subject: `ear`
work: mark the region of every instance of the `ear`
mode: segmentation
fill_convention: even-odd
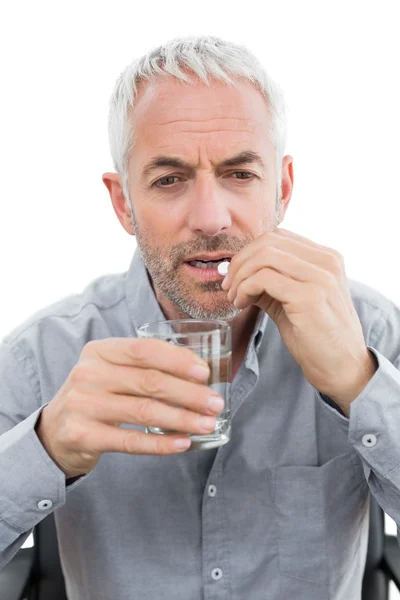
[[[293,188],[294,183],[293,166],[293,157],[289,155],[285,155],[283,159],[282,164],[282,178],[281,189],[282,193],[281,200],[281,207],[280,222],[282,222],[289,205],[291,199]]]
[[[102,180],[108,190],[114,210],[123,228],[131,235],[135,235],[132,223],[129,204],[123,193],[121,179],[118,173],[107,172],[102,175]]]

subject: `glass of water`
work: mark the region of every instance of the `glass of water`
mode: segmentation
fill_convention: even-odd
[[[170,320],[146,323],[137,328],[137,336],[143,338],[157,338],[179,346],[184,346],[199,355],[208,365],[210,369],[210,378],[204,383],[214,390],[224,399],[225,405],[221,413],[216,415],[216,426],[213,432],[205,434],[187,434],[193,442],[188,450],[210,449],[226,444],[231,439],[231,412],[230,399],[232,376],[232,353],[231,326],[224,320],[205,320],[188,319],[186,320]],[[165,434],[176,434],[181,432],[164,430],[158,427],[146,427],[146,433]]]

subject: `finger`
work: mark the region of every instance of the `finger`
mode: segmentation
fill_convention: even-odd
[[[185,450],[175,447],[175,441],[183,439],[188,442],[190,448],[190,437],[179,435],[167,435],[149,434],[133,429],[126,429],[100,423],[92,424],[91,422],[90,426],[82,424],[81,431],[77,430],[76,436],[80,439],[84,439],[84,447],[82,447],[82,441],[79,442],[79,451],[85,451],[89,453],[120,452],[130,454],[153,455],[165,455],[178,453]]]
[[[293,240],[301,243],[309,247],[314,248],[321,250],[331,250],[331,248],[317,243],[310,239],[299,234],[283,228],[278,228],[280,229],[276,229],[276,234],[277,233],[279,237]]]
[[[276,272],[280,273],[290,279],[302,282],[307,282],[322,285],[327,284],[332,275],[319,266],[272,246],[265,248],[264,246],[259,253],[246,263],[243,263],[233,278],[230,290],[227,298],[233,302],[238,294],[238,289],[244,281],[255,276],[264,269],[272,269]],[[262,280],[268,287],[269,281],[264,273]],[[260,275],[259,277],[259,283],[261,283]],[[268,293],[268,288],[264,290]]]
[[[98,403],[104,397],[123,395],[134,397],[139,396],[158,399],[171,404],[177,404],[189,408],[195,412],[205,414],[216,414],[216,411],[208,405],[210,398],[222,398],[207,385],[185,380],[153,369],[140,369],[133,367],[119,367],[105,363],[100,372],[97,364],[88,365],[85,372],[85,381],[76,383],[75,387],[82,396],[89,393],[93,398],[93,402]],[[221,372],[221,381],[228,378],[224,376]],[[98,414],[102,414],[102,407],[99,407]],[[85,400],[80,397],[78,403]]]
[[[153,398],[106,394],[100,397],[91,397],[85,402],[84,411],[85,417],[96,422],[101,422],[118,426],[123,423],[135,424],[150,427],[159,427],[165,430],[176,431],[184,433],[208,433],[214,430],[216,421],[215,413],[204,418],[204,414],[200,414],[187,409],[169,405]]]
[[[85,345],[81,356],[91,358],[96,357],[118,366],[131,366],[143,368],[153,368],[163,372],[172,374],[184,379],[195,379],[204,381],[210,374],[210,370],[206,362],[201,359],[196,353],[188,348],[175,345],[163,340],[147,338],[106,338],[108,339],[91,341]],[[202,377],[193,367],[206,366],[206,372]]]
[[[274,238],[274,245],[282,249],[286,248],[294,254],[331,272],[336,276],[345,275],[345,271],[344,258],[340,252],[333,248],[316,243],[304,237],[284,229],[279,231],[279,235]],[[280,241],[284,243],[284,246],[279,245]]]
[[[320,246],[303,237],[283,229],[283,236],[275,235],[271,235],[282,231],[277,229],[275,232],[270,232],[270,237],[260,236],[246,253],[243,249],[231,263],[224,287],[227,290],[232,287],[233,280],[245,264],[249,263],[260,252],[275,248],[318,266],[337,275],[338,273],[338,257],[340,254],[335,251],[331,251],[325,247]]]
[[[265,243],[265,234],[263,234],[249,244],[241,250],[234,256],[232,258],[230,262],[227,275],[224,280],[224,284],[223,289],[228,290],[231,286],[234,279],[237,273],[241,266],[249,261],[254,255],[258,254],[258,251],[264,247]]]
[[[299,299],[306,296],[310,291],[309,287],[303,282],[299,282],[272,269],[268,268],[263,268],[254,275],[241,282],[237,290],[235,306],[242,309],[254,303],[258,303],[261,298],[265,294],[287,305],[291,304],[295,305],[299,303]]]

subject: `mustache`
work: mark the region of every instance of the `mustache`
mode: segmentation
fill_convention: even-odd
[[[220,237],[219,239],[205,240],[200,244],[193,245],[185,250],[179,249],[180,250],[172,253],[172,257],[173,261],[181,262],[189,256],[204,254],[217,254],[217,253],[233,255],[237,253],[251,242],[253,238],[245,239],[233,239],[228,237],[224,240]]]
[[[217,238],[200,238],[184,251],[181,247],[172,248],[169,254],[170,260],[173,268],[177,268],[189,256],[193,256],[201,254],[209,254],[226,253],[230,255],[234,255],[240,251],[255,239],[249,235],[246,239],[225,235],[221,235]],[[278,227],[282,220],[276,215],[275,222],[266,231],[273,231]],[[158,250],[157,262],[164,263],[167,253],[162,253]]]

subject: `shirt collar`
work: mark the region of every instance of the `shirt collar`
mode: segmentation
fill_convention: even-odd
[[[147,322],[159,321],[167,319],[160,306],[153,290],[147,270],[143,261],[139,246],[136,247],[129,269],[126,274],[125,283],[125,291],[129,314],[136,334],[136,328]],[[260,309],[250,341],[250,345],[254,344],[257,351],[262,341],[268,320],[268,315]]]

